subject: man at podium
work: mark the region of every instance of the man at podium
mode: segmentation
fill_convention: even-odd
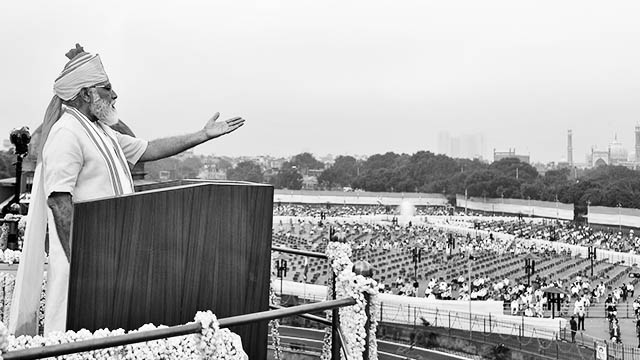
[[[217,112],[200,131],[185,135],[155,140],[149,142],[114,131],[111,127],[119,122],[115,104],[117,96],[104,69],[99,55],[85,52],[79,44],[65,55],[70,59],[54,83],[54,95],[47,109],[43,123],[39,129],[40,146],[37,150],[37,162],[23,250],[17,277],[8,330],[17,335],[25,334],[36,335],[38,327],[38,311],[44,267],[44,241],[48,223],[49,243],[49,265],[47,271],[47,292],[44,332],[66,331],[67,303],[71,254],[70,233],[74,201],[84,201],[104,197],[121,195],[135,192],[129,167],[140,161],[151,161],[174,155],[202,143],[234,131],[244,124],[244,119],[237,117],[219,122]]]

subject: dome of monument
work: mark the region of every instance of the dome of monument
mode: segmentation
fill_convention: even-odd
[[[609,149],[610,159],[613,161],[627,161],[628,156],[628,152],[627,151],[622,144],[618,141],[616,136],[616,139],[609,145]]]

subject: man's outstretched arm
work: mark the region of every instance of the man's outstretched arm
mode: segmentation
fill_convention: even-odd
[[[57,234],[68,261],[70,262],[71,253],[70,244],[70,233],[73,214],[73,207],[71,193],[53,192],[46,201],[52,211]]]
[[[245,120],[239,117],[235,117],[230,119],[218,122],[219,113],[216,113],[207,123],[203,129],[194,133],[154,140],[149,142],[146,150],[141,157],[139,161],[143,162],[156,160],[172,156],[202,143],[229,133],[233,132],[244,124]]]

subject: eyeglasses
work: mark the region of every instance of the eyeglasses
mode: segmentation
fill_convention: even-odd
[[[102,85],[95,85],[90,88],[101,88],[107,91],[111,91],[112,89],[112,85],[109,83]]]

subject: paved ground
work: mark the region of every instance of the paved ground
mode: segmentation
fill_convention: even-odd
[[[593,338],[609,340],[609,322],[604,318],[587,318],[585,321],[585,331],[583,332],[579,331],[576,335],[576,341],[593,342]],[[620,325],[622,342],[628,346],[638,346],[638,339],[636,335],[635,320],[631,319],[619,319],[619,323]],[[570,338],[570,332],[567,330],[567,338]]]

